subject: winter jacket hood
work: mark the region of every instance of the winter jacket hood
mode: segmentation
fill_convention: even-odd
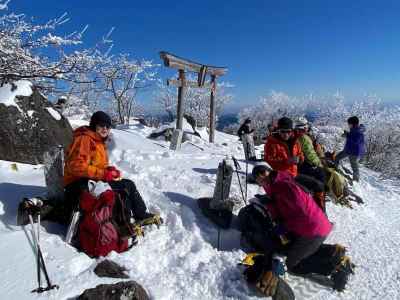
[[[345,146],[344,150],[346,154],[359,157],[365,154],[365,144],[364,137],[365,127],[362,123],[360,126],[354,127],[349,130],[351,131],[347,133]]]
[[[332,231],[332,226],[323,212],[310,194],[306,192],[297,184],[292,176],[286,172],[279,171],[271,173],[272,178],[272,183],[264,186],[266,192],[272,199],[271,203],[266,204],[274,219],[282,223],[289,232],[297,236],[310,238],[319,237],[325,237]]]
[[[286,171],[295,177],[298,174],[297,165],[289,162],[289,158],[294,156],[298,156],[301,162],[305,159],[301,150],[301,147],[297,140],[293,137],[287,141],[283,141],[279,136],[279,134],[271,134],[267,139],[264,149],[264,158],[267,163],[269,163],[274,170]]]
[[[74,132],[72,144],[68,148],[66,152],[64,175],[64,184],[65,186],[81,178],[86,178],[96,180],[101,180],[104,176],[105,169],[108,165],[108,157],[105,142],[103,138],[86,126],[83,126],[76,129]]]

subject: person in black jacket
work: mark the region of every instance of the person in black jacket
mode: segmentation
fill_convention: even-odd
[[[239,137],[240,141],[242,139],[242,135],[246,134],[250,134],[254,132],[254,131],[255,130],[250,128],[251,123],[251,119],[249,118],[248,117],[240,127],[237,133]]]

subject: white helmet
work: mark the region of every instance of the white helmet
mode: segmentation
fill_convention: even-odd
[[[307,129],[309,124],[308,120],[304,117],[300,117],[295,120],[295,129]]]

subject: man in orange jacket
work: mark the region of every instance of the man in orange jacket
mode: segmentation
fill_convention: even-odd
[[[146,206],[134,183],[130,180],[126,179],[121,179],[121,172],[113,166],[109,165],[106,145],[106,141],[109,137],[111,126],[111,119],[105,112],[99,111],[92,115],[89,126],[83,126],[78,128],[74,131],[73,142],[67,149],[66,154],[64,172],[65,200],[66,212],[68,218],[70,214],[78,205],[80,193],[88,188],[88,180],[103,181],[107,182],[113,190],[124,195],[126,199],[126,205],[130,210],[136,221],[146,219],[155,215],[146,212]]]
[[[286,171],[295,177],[298,175],[298,170],[297,165],[305,160],[300,145],[295,138],[293,132],[293,122],[290,118],[284,117],[278,120],[278,124],[276,132],[270,135],[267,139],[264,149],[264,158],[267,163],[270,164],[273,169],[279,171]]]

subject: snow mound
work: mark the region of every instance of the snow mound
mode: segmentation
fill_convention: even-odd
[[[8,106],[14,106],[18,108],[18,110],[22,112],[22,111],[18,105],[15,101],[15,97],[20,96],[28,96],[32,95],[32,83],[26,80],[19,80],[21,81],[17,81],[12,84],[8,83],[0,87],[0,103],[5,105]]]
[[[53,118],[58,121],[61,120],[62,117],[61,117],[60,113],[53,108],[51,107],[46,107],[46,109]]]

